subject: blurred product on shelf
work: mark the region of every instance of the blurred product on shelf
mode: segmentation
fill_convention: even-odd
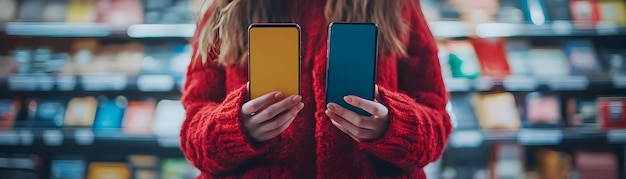
[[[21,74],[46,73],[57,73],[61,71],[66,63],[66,61],[68,58],[66,53],[53,53],[51,49],[47,47],[41,47],[34,50],[27,49],[23,49],[15,50],[13,58],[18,65],[18,73]]]
[[[601,52],[601,58],[605,65],[606,63],[608,73],[612,75],[625,75],[626,73],[626,49],[602,49]]]
[[[151,99],[143,101],[132,101],[128,102],[128,106],[125,113],[122,126],[125,134],[129,134],[133,135],[140,134],[152,134],[152,130],[151,126],[153,125],[156,102]]]
[[[190,165],[189,162],[184,159],[180,158],[168,158],[162,160],[161,171],[161,177],[164,178],[194,178],[194,177],[199,175],[199,171],[195,168]]]
[[[477,23],[490,22],[494,21],[496,13],[498,12],[499,6],[499,0],[448,0],[448,2],[460,15],[461,20],[473,23]]]
[[[141,3],[143,2],[140,0],[98,0],[96,3],[96,22],[101,23],[109,24],[115,29],[120,30],[124,30],[133,24],[139,24],[143,22],[143,9]]]
[[[452,78],[451,69],[451,67],[449,61],[450,52],[446,50],[448,49],[443,45],[442,41],[437,41],[438,51],[438,57],[441,68],[442,75],[444,79]]]
[[[41,178],[40,174],[42,163],[42,161],[40,157],[36,155],[18,154],[13,154],[5,156],[0,155],[0,170],[0,178],[14,179],[21,178],[29,179],[33,178]]]
[[[486,130],[516,130],[520,128],[520,120],[516,106],[515,100],[513,94],[506,92],[501,93],[483,94],[477,94],[474,99],[474,104],[479,121],[482,128]]]
[[[524,168],[524,163],[523,148],[517,144],[513,143],[495,143],[493,146],[493,150],[491,154],[491,158],[489,166],[490,176],[489,178],[523,178],[525,169]]]
[[[527,19],[528,19],[531,24],[538,25],[543,25],[550,21],[546,8],[546,5],[544,0],[521,0],[522,2],[522,6],[525,12],[526,18]]]
[[[187,44],[178,44],[174,46],[170,64],[169,67],[169,71],[171,71],[172,75],[177,78],[184,78],[185,74],[186,74],[187,68],[191,61],[192,57],[192,50],[193,50],[191,46]]]
[[[33,101],[31,101],[28,106],[36,104],[36,112],[33,120],[29,120],[29,127],[34,128],[55,128],[62,127],[65,119],[65,103],[61,101],[57,100],[40,100],[36,103]]]
[[[571,8],[573,19],[576,21],[575,25],[579,28],[595,28],[597,24],[600,19],[600,14],[598,6],[598,0],[571,0]]]
[[[603,21],[607,21],[616,23],[618,25],[626,25],[626,2],[623,0],[599,0],[600,19]]]
[[[575,167],[578,174],[578,178],[584,179],[589,178],[596,178],[617,179],[619,175],[618,163],[617,158],[613,152],[609,150],[574,150]]]
[[[50,177],[52,179],[81,179],[85,178],[84,173],[85,175],[86,165],[87,165],[85,160],[78,156],[59,156],[54,158],[51,162],[51,166]]]
[[[7,77],[11,74],[17,73],[18,71],[18,65],[16,61],[11,57],[7,56],[0,56],[0,79],[3,79]]]
[[[598,119],[597,110],[598,106],[596,104],[596,100],[588,98],[576,98],[570,97],[567,101],[567,107],[566,112],[568,121],[568,125],[574,127],[590,127],[597,128],[598,126],[597,117]]]
[[[521,1],[519,0],[500,0],[500,6],[496,16],[496,21],[500,22],[513,23],[523,23],[525,19],[523,10],[521,8]]]
[[[195,8],[201,8],[204,6],[198,4],[201,2],[193,2],[194,6],[190,6],[188,0],[154,0],[150,1],[144,1],[145,14],[145,23],[150,24],[170,24],[189,23],[193,21],[192,16],[196,12],[200,10]],[[188,7],[192,7],[191,9]]]
[[[0,0],[0,4],[2,4],[2,6],[0,6],[0,22],[8,22],[13,21],[15,20],[15,16],[17,12],[18,3],[17,0]]]
[[[455,116],[457,123],[456,130],[464,129],[479,129],[480,127],[476,118],[475,111],[472,102],[474,95],[473,93],[464,93],[460,94],[451,94],[451,100],[452,112]]]
[[[620,97],[602,97],[598,99],[598,108],[599,120],[603,129],[622,128],[626,128],[626,98]]]
[[[0,100],[0,130],[10,130],[14,127],[15,121],[21,108],[21,105],[19,100]]]
[[[483,76],[488,76],[498,78],[503,78],[511,74],[510,68],[508,63],[506,54],[505,49],[505,40],[502,38],[472,38],[469,40],[473,46],[475,50],[476,56],[478,57],[481,68],[481,72]]]
[[[155,111],[155,115],[154,123],[152,131],[159,136],[179,136],[180,129],[185,119],[185,111],[182,104],[179,100],[163,100],[159,101]]]
[[[126,163],[118,162],[91,162],[89,166],[88,177],[88,179],[109,179],[113,178],[118,179],[130,179],[131,177],[128,165]]]
[[[550,19],[554,22],[555,21],[571,21],[572,19],[572,15],[570,5],[570,0],[545,0],[546,7],[550,7],[547,10],[548,15]]]
[[[530,50],[528,57],[528,61],[530,61],[530,65],[533,75],[543,78],[544,77],[561,77],[569,75],[569,65],[565,54],[562,49],[554,47],[538,47]]]
[[[174,44],[168,43],[163,43],[159,44],[151,45],[145,47],[145,56],[142,62],[141,73],[146,74],[167,74],[170,67],[171,67],[171,62],[173,53]]]
[[[68,5],[66,18],[66,22],[71,23],[92,23],[96,22],[96,18],[97,14],[95,10],[95,6],[96,0],[70,0],[69,4]]]
[[[72,127],[92,127],[94,122],[98,104],[98,101],[93,97],[85,97],[83,98],[73,98],[69,101],[65,124],[65,126]]]
[[[589,40],[568,40],[564,42],[564,49],[569,61],[570,67],[570,72],[572,75],[599,74],[602,70],[597,58],[597,55],[593,46],[592,42]]]
[[[36,0],[23,0],[20,2],[20,6],[18,20],[20,22],[41,22],[43,19],[43,13],[42,15],[45,5],[46,1]]]
[[[560,114],[561,108],[559,96],[553,93],[547,92],[532,92],[527,95],[525,100],[526,106],[526,114],[527,122],[524,126],[533,127],[559,127],[562,119]]]
[[[465,40],[447,40],[443,42],[449,53],[449,64],[451,69],[452,77],[459,78],[477,78],[480,74],[480,65],[478,61],[478,58],[475,53],[474,49],[472,45],[469,41]]]
[[[158,157],[154,156],[146,155],[132,155],[128,157],[128,158],[130,165],[133,179],[150,179],[159,178],[158,169]]]
[[[98,108],[95,119],[94,124],[94,129],[97,131],[105,131],[113,129],[118,129],[122,127],[122,121],[128,102],[126,98],[122,96],[117,96],[116,98],[110,99],[104,96],[100,96],[98,99]]]
[[[528,51],[530,50],[530,45],[528,41],[524,39],[507,39],[506,44],[506,49],[508,62],[510,65],[512,75],[517,75],[528,76],[532,74],[529,59],[529,55]]]
[[[571,172],[573,169],[573,159],[569,154],[544,148],[540,148],[537,152],[536,159],[538,163],[538,170],[540,174],[541,178],[550,179],[568,178],[572,178],[571,176]]]
[[[43,11],[43,22],[64,22],[66,18],[66,14],[68,5],[68,0],[48,0],[46,1],[41,1],[46,3],[46,4]]]

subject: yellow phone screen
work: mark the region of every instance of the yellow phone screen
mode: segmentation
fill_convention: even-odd
[[[282,92],[284,97],[299,94],[299,73],[300,69],[299,34],[300,31],[298,26],[294,24],[286,24],[280,25],[264,24],[262,25],[251,25],[249,32],[249,64],[250,98],[253,99],[274,91],[278,91]]]

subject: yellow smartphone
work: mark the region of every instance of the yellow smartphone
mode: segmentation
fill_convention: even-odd
[[[250,99],[254,99],[271,92],[275,91],[279,91],[283,93],[283,98],[293,95],[299,95],[300,80],[300,29],[299,25],[292,23],[267,23],[265,24],[253,24],[249,26],[248,31],[249,52],[248,56],[249,84],[249,91]]]

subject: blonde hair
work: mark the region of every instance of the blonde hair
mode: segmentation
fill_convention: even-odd
[[[195,56],[202,60],[202,64],[206,64],[209,53],[219,52],[215,60],[221,65],[225,66],[230,65],[242,65],[246,63],[247,55],[247,27],[253,23],[292,22],[294,21],[290,6],[291,0],[215,0],[213,6],[210,17],[205,25],[201,29],[198,40],[199,45],[197,50]],[[377,24],[379,28],[379,44],[380,52],[384,54],[394,54],[402,57],[406,56],[405,44],[400,41],[398,34],[406,34],[408,30],[408,26],[405,22],[402,13],[406,5],[417,6],[406,2],[410,0],[328,0],[325,9],[325,14],[328,22],[338,21],[343,22],[372,22]]]

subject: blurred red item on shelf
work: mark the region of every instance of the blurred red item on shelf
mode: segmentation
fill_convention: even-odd
[[[535,124],[540,124],[538,123],[547,124],[553,124],[558,123],[561,118],[560,113],[561,109],[558,96],[547,93],[536,92],[532,92],[527,95],[526,103],[527,101],[526,111],[527,117],[530,123]]]
[[[19,100],[0,100],[0,130],[7,129],[12,129],[14,125],[16,119],[21,108],[21,104]]]
[[[571,0],[571,10],[573,18],[577,27],[582,28],[595,28],[597,24],[600,20],[600,16],[598,4],[599,4],[597,0]]]
[[[98,0],[96,4],[97,16],[96,21],[100,23],[104,23],[112,25],[115,29],[124,29],[133,24],[138,24],[143,22],[143,9],[141,0]]]
[[[130,101],[124,116],[123,123],[123,129],[125,134],[141,134],[139,135],[148,134],[152,134],[152,128],[156,106],[155,102],[151,100],[146,101]]]
[[[505,47],[505,39],[501,38],[471,38],[470,41],[474,48],[477,56],[480,62],[482,74],[486,76],[496,77],[499,78],[507,76],[511,74],[510,67],[508,63],[507,58]]]
[[[622,97],[604,97],[602,98],[598,98],[598,103],[597,101],[599,111],[598,116],[599,114],[599,120],[603,129],[620,128],[626,128],[626,115],[624,114],[626,111],[626,98]]]
[[[578,178],[583,179],[617,179],[619,174],[618,173],[618,163],[617,159],[615,155],[612,151],[588,151],[576,150],[575,153],[575,165],[578,172]]]

